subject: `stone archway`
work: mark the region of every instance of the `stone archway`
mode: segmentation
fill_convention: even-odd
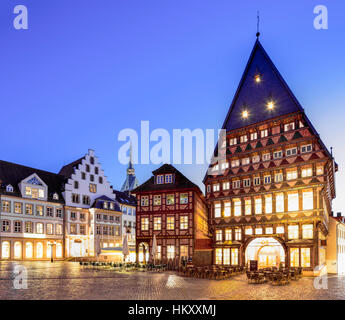
[[[279,267],[281,262],[284,266],[286,262],[286,250],[280,241],[275,238],[271,237],[257,237],[259,238],[254,238],[249,241],[246,247],[245,254],[245,262],[247,265],[250,260],[254,260],[258,261],[258,268],[275,267]]]

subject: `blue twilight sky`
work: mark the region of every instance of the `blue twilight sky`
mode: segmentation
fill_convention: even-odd
[[[164,128],[171,132],[173,128],[217,128],[221,126],[255,41],[256,25],[256,12],[260,9],[261,23],[261,42],[304,108],[328,147],[332,146],[339,166],[337,177],[337,198],[334,203],[334,211],[344,211],[345,179],[343,171],[345,159],[344,136],[345,104],[345,0],[306,0],[300,1],[254,0],[164,0],[0,0],[0,53],[1,159],[56,172],[64,165],[82,156],[91,148],[95,150],[110,181],[116,188],[120,188],[125,178],[126,167],[117,161],[117,152],[122,143],[117,141],[118,132],[124,128],[140,129],[140,120],[149,120],[151,129]],[[26,5],[29,12],[29,30],[17,30],[13,29],[14,7],[20,4]],[[318,30],[313,28],[314,7],[320,3],[328,7],[329,30]],[[206,166],[176,166],[201,187]],[[155,165],[136,165],[136,172],[140,183],[149,178]]]

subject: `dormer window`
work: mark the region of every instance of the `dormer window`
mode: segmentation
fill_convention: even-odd
[[[29,187],[25,187],[25,195],[35,199],[40,198],[44,198],[44,190],[42,189],[33,188]]]
[[[165,183],[172,183],[172,174],[166,174],[165,177]]]
[[[6,192],[13,192],[13,186],[11,185],[7,185],[6,188]]]
[[[114,204],[112,203],[110,203],[110,209],[113,210],[114,208]]]
[[[60,199],[59,198],[58,194],[56,193],[53,194],[53,199],[56,200]]]
[[[157,176],[156,180],[157,184],[164,184],[164,175],[157,175]]]
[[[103,202],[103,207],[104,209],[108,209],[108,203],[107,202]]]

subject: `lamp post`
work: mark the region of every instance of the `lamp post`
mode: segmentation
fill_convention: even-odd
[[[53,247],[56,243],[56,241],[52,242],[47,243],[50,245],[51,260],[51,264],[52,263],[54,262],[53,255]]]
[[[130,233],[131,235],[131,228],[133,227],[129,226],[126,225],[125,227],[127,236],[127,242],[129,238],[128,236],[129,236]],[[130,256],[130,251],[129,253],[129,258]],[[128,243],[128,247],[129,249],[129,245]]]

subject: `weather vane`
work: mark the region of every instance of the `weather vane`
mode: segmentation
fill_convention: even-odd
[[[260,19],[259,15],[259,11],[257,11],[257,30],[256,37],[259,38],[260,34],[259,29]]]

